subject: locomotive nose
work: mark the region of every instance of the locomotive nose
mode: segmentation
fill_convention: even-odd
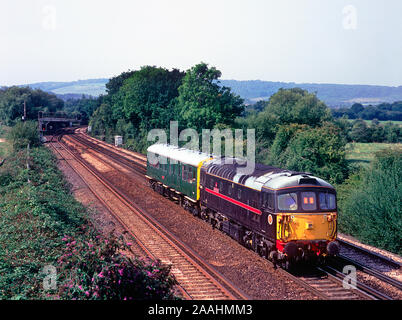
[[[334,256],[339,254],[339,247],[337,243],[333,241],[333,242],[328,243],[327,247],[327,251],[329,255]]]

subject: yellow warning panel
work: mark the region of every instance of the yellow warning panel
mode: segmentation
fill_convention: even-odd
[[[301,240],[333,240],[336,235],[336,213],[316,213],[312,214],[300,213],[288,213],[284,214],[278,214],[277,221],[277,238],[282,241]]]

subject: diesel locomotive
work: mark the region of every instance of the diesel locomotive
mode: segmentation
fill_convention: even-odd
[[[292,171],[255,163],[254,172],[242,173],[241,163],[238,159],[217,157],[204,153],[165,144],[154,144],[147,149],[147,178],[152,189],[176,201],[186,209],[212,224],[212,226],[226,233],[238,242],[277,264],[287,268],[299,261],[310,261],[322,260],[329,256],[337,255],[339,251],[336,241],[337,231],[337,209],[335,188],[327,182],[308,173]]]

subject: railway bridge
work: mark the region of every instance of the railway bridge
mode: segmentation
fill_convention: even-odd
[[[69,114],[64,112],[60,112],[52,113],[40,111],[38,114],[39,130],[40,135],[44,135],[46,134],[53,133],[57,130],[61,128],[68,127],[79,126],[81,123],[81,114]]]

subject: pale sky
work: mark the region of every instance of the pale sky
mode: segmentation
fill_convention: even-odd
[[[402,1],[397,0],[228,0],[15,0],[0,0],[0,86],[47,81],[70,81],[83,79],[112,77],[130,69],[134,70],[144,65],[153,65],[184,70],[202,61],[206,62],[222,71],[222,79],[322,83],[402,85]]]

